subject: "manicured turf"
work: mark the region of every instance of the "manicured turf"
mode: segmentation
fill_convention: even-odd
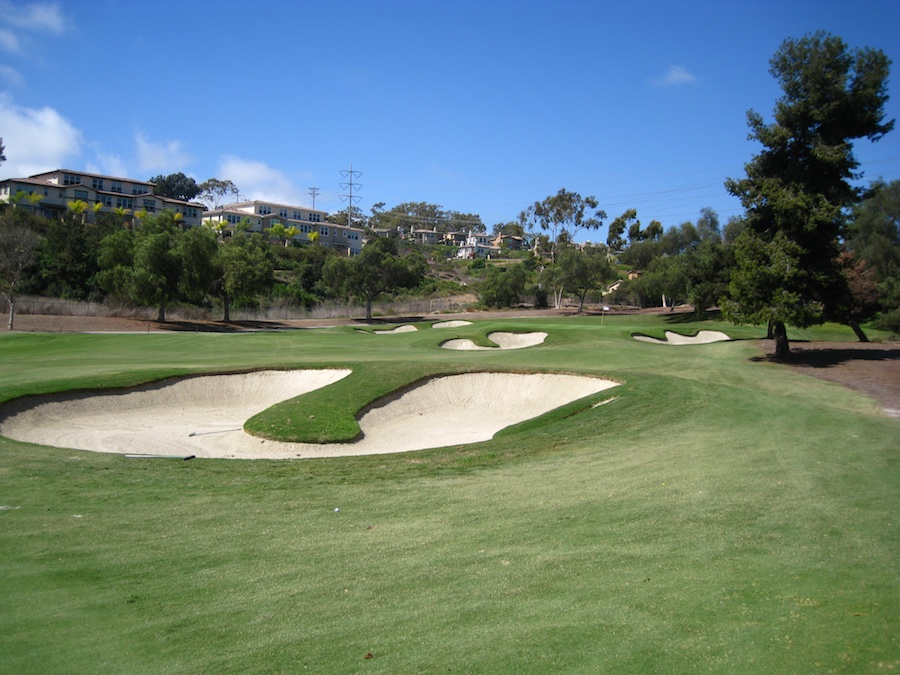
[[[682,323],[679,317],[578,318],[483,321],[464,327],[375,337],[347,328],[239,335],[1,335],[0,340],[0,399],[59,390],[119,386],[183,373],[278,368],[351,366],[356,372],[337,387],[286,405],[317,412],[323,438],[347,434],[346,421],[366,400],[434,373],[470,370],[553,371],[595,374],[624,382],[597,399],[614,399],[596,408],[576,404],[502,432],[491,442],[388,456],[293,461],[143,460],[0,441],[0,672],[287,672],[346,673],[467,672],[686,672],[757,673],[886,672],[900,668],[898,486],[900,422],[880,416],[870,399],[761,360],[753,340],[697,346],[662,346],[636,342],[630,334],[722,330],[737,338],[760,337],[764,331],[716,322]],[[438,344],[455,336],[479,340],[495,330],[548,332],[545,345],[517,351],[449,352]],[[313,433],[270,411],[256,421],[277,436]],[[791,337],[852,340],[849,330],[828,326]]]

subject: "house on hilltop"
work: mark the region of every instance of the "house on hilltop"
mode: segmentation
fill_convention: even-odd
[[[65,213],[70,202],[81,201],[92,207],[99,204],[99,212],[113,212],[117,209],[126,209],[131,212],[145,211],[151,213],[168,210],[182,215],[184,226],[200,226],[204,204],[177,200],[153,194],[154,183],[126,178],[62,169],[57,169],[23,178],[10,178],[0,181],[0,202],[14,202],[17,194],[35,195],[35,202],[27,204],[38,214],[50,218],[57,219]],[[96,212],[91,208],[84,213],[90,223]]]

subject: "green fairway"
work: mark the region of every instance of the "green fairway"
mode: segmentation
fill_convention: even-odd
[[[329,440],[353,438],[356,412],[374,399],[433,375],[478,371],[579,373],[623,383],[590,399],[604,405],[573,404],[503,431],[489,442],[392,455],[291,461],[149,460],[24,444],[0,437],[0,673],[176,673],[180,672],[451,673],[766,673],[887,672],[900,669],[900,527],[899,421],[882,416],[873,400],[758,358],[763,329],[664,316],[476,320],[471,326],[374,336],[349,327],[265,333],[92,335],[7,333],[0,335],[0,402],[29,394],[126,386],[176,375],[274,368],[350,367],[355,372],[334,385],[271,409],[251,420],[253,432],[277,438]],[[520,350],[451,351],[439,348],[446,339],[467,338],[484,345],[491,331],[547,332],[545,344]],[[691,336],[701,330],[723,330],[736,340],[688,347],[636,342],[633,332],[662,338],[665,329]],[[853,340],[850,330],[830,325],[793,333],[792,339]]]

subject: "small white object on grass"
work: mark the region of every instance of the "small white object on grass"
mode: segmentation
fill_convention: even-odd
[[[340,511],[340,509],[339,508],[335,508],[334,511],[335,513],[336,511],[336,513]]]

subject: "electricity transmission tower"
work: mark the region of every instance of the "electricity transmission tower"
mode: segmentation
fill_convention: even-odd
[[[315,200],[319,193],[319,188],[315,187],[311,187],[308,189],[308,193],[312,198],[312,209],[315,210]]]
[[[363,174],[359,171],[354,171],[351,164],[349,170],[341,170],[340,172],[345,181],[339,184],[341,188],[348,191],[346,195],[341,195],[341,200],[347,203],[347,225],[352,226],[354,203],[359,201],[362,198],[354,195],[354,188],[359,189],[362,185],[353,181]]]

